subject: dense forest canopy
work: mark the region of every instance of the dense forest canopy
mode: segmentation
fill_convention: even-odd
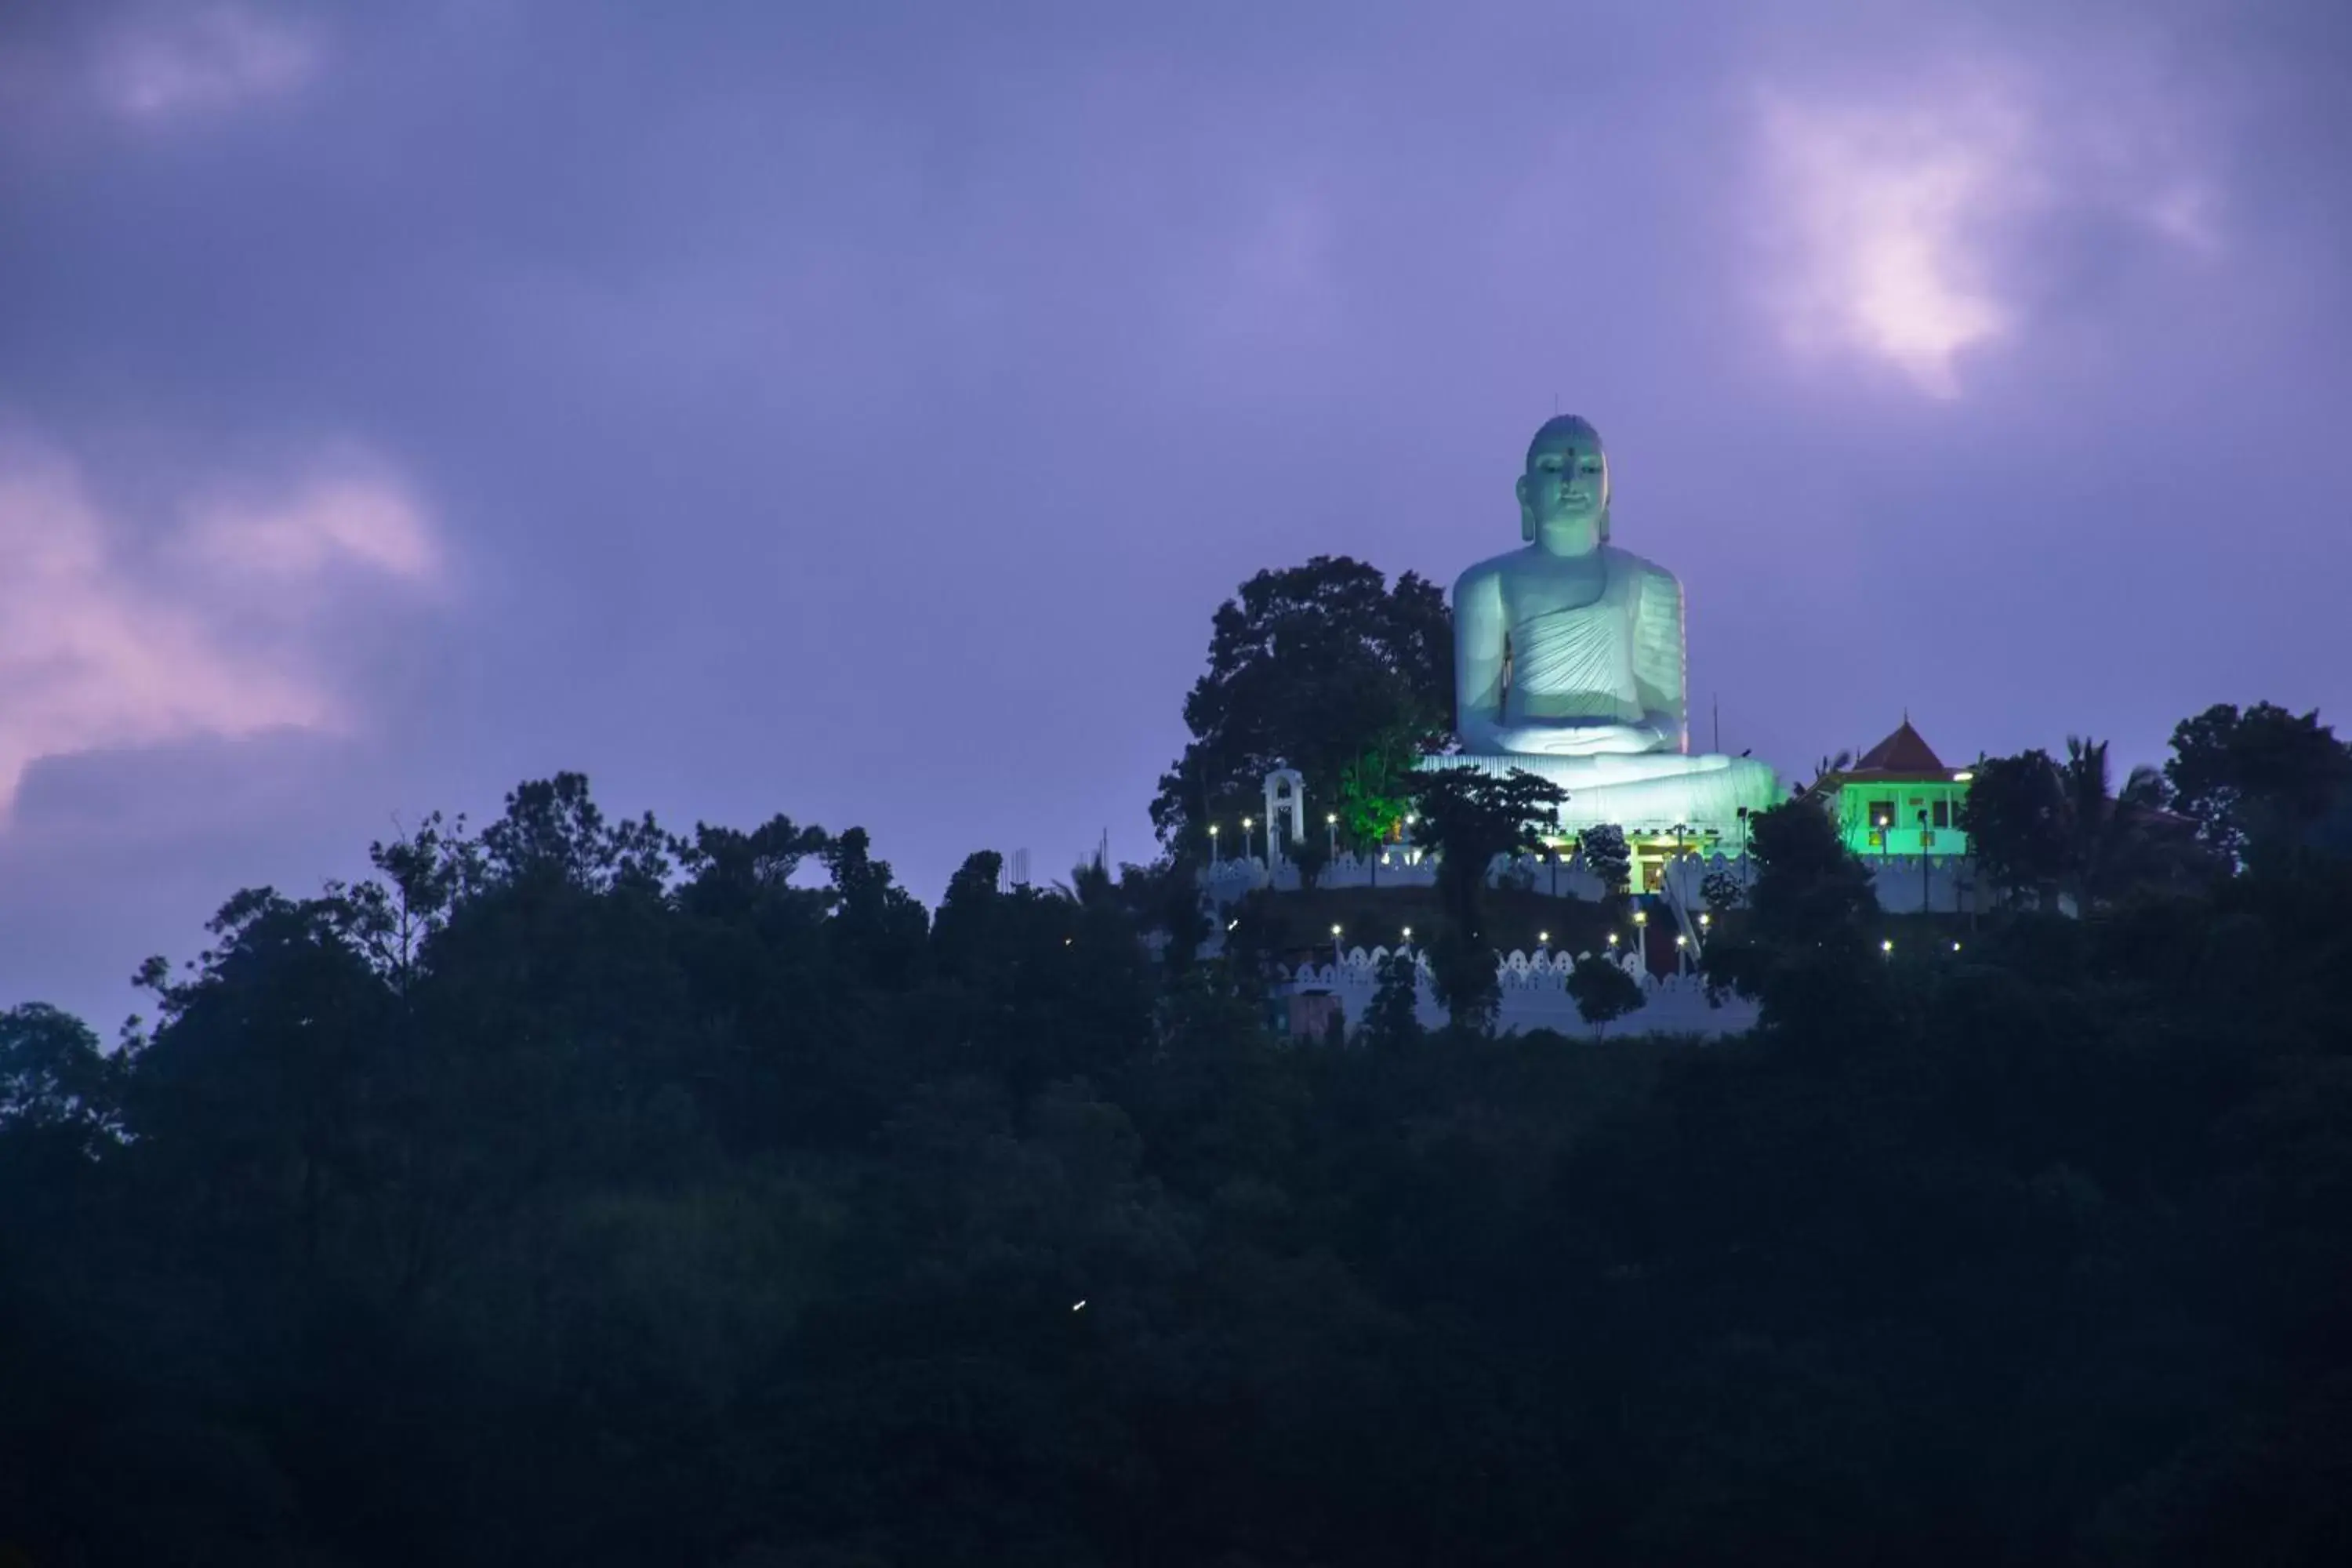
[[[2197,719],[2142,812],[2083,752],[2016,760],[1983,822],[2021,896],[1958,943],[1881,944],[1887,922],[1822,813],[1801,801],[1757,819],[1758,878],[1711,974],[1761,999],[1759,1029],[1722,1044],[1423,1032],[1395,975],[1349,1047],[1285,1042],[1265,1022],[1270,953],[1242,937],[1204,959],[1186,865],[1082,869],[1066,889],[1006,888],[993,855],[975,855],[928,912],[858,832],[774,819],[751,830],[606,817],[577,775],[524,784],[480,831],[439,817],[373,853],[374,877],[309,897],[238,893],[196,960],[147,967],[154,1014],[111,1051],[67,1015],[26,1005],[0,1018],[0,1563],[1112,1564],[2336,1563],[2352,1533],[2352,1363],[2336,1319],[2352,1292],[2352,870],[2342,829],[2344,750],[2323,727],[2261,708]],[[1529,801],[1445,804],[1459,843],[1521,831]],[[2043,887],[2082,893],[2080,920],[2042,911]]]

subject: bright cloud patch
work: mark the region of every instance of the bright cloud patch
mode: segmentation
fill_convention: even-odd
[[[288,495],[214,498],[194,508],[185,541],[192,553],[217,570],[257,579],[300,582],[347,567],[376,573],[415,585],[430,584],[441,567],[437,546],[425,520],[396,478],[360,456],[343,453]]]
[[[143,547],[95,504],[77,468],[59,455],[26,443],[0,441],[0,817],[5,817],[27,764],[45,756],[206,736],[236,737],[289,727],[332,731],[348,720],[343,707],[314,671],[318,637],[352,586],[348,574],[426,585],[438,577],[430,526],[397,487],[346,463],[247,511],[213,501],[163,542]]]
[[[1770,174],[1773,226],[1789,255],[1777,303],[1787,335],[1802,348],[1856,347],[1900,367],[1925,391],[1944,397],[1958,392],[1954,363],[1964,351],[2010,331],[2012,317],[1991,286],[1982,246],[1988,227],[2042,196],[2029,160],[2032,129],[2019,110],[1988,89],[1927,107],[1884,111],[1769,97],[1763,105],[1763,146]]]
[[[1775,257],[1769,301],[1785,338],[1801,352],[1854,351],[1894,366],[1930,396],[1957,396],[1963,357],[2021,331],[2025,306],[2001,277],[2002,248],[2034,224],[2070,215],[2112,213],[2179,247],[2209,251],[2215,244],[2214,216],[2207,190],[2181,177],[2176,134],[2153,122],[2081,123],[2053,112],[2016,78],[1982,73],[1937,84],[1907,83],[1903,97],[1874,103],[1769,91],[1759,98],[1765,233]]]
[[[226,109],[289,93],[310,79],[319,62],[316,46],[308,36],[238,5],[226,4],[161,9],[124,26],[106,41],[98,57],[96,83],[102,101],[116,113],[138,121],[163,121]]]

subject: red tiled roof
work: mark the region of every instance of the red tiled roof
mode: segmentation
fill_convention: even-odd
[[[1846,771],[1850,773],[1938,773],[1948,772],[1947,767],[1906,718],[1898,729],[1869,750]]]

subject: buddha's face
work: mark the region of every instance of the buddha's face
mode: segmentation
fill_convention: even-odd
[[[1517,486],[1526,538],[1568,544],[1590,536],[1596,542],[1605,535],[1610,485],[1606,458],[1598,437],[1589,427],[1579,429],[1558,421],[1540,433],[1528,456],[1527,468]]]

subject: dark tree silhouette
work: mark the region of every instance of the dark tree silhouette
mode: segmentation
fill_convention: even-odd
[[[1419,752],[1444,745],[1452,724],[1452,638],[1450,616],[1440,587],[1407,572],[1391,587],[1380,571],[1347,557],[1318,556],[1300,567],[1259,573],[1215,613],[1207,669],[1183,704],[1191,741],[1162,781],[1151,814],[1164,841],[1202,850],[1206,821],[1233,823],[1254,808],[1265,773],[1286,763],[1304,773],[1310,800],[1339,804],[1343,769],[1384,768],[1401,777]]]

